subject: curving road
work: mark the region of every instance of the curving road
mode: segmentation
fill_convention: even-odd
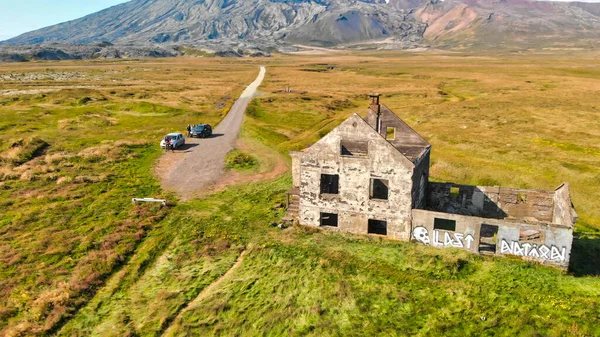
[[[216,183],[224,172],[225,166],[225,157],[234,147],[239,134],[245,112],[250,101],[256,94],[257,88],[261,85],[266,73],[266,68],[261,65],[259,74],[255,81],[248,86],[232,107],[226,116],[213,131],[213,137],[204,139],[186,138],[186,150],[182,153],[166,153],[158,164],[160,172],[162,165],[161,184],[164,189],[177,192],[184,200],[192,198],[196,194],[208,189]],[[169,156],[178,156],[175,162],[170,162],[174,157],[169,160]]]

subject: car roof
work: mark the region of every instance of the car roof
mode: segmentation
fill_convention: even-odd
[[[198,124],[195,126],[209,126],[210,128],[210,125],[208,124]]]
[[[167,134],[167,136],[175,136],[182,135],[182,133],[171,133]]]

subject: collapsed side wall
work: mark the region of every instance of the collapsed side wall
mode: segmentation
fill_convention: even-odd
[[[419,160],[416,164],[415,168],[413,172],[413,187],[412,192],[413,208],[424,208],[426,204],[426,198],[428,186],[429,179],[430,157],[430,149],[427,149],[425,154]]]
[[[480,243],[488,238],[481,238],[481,230],[482,224],[498,226],[498,233],[492,239],[496,246],[495,255],[513,255],[521,258],[564,268],[568,267],[573,238],[573,229],[566,226],[537,223],[533,224],[507,221],[498,219],[491,219],[415,209],[412,212],[412,224],[413,228],[411,240],[418,242],[442,248],[447,247],[459,248],[476,253],[480,252]],[[456,227],[455,231],[438,230],[433,227],[436,218],[456,221]],[[535,241],[528,241],[526,236],[538,232]]]
[[[302,152],[295,151],[291,151],[290,154],[292,161],[292,173],[293,187],[297,189],[300,185],[300,173],[301,167],[300,163],[302,154]]]
[[[577,214],[574,209],[572,204],[569,186],[566,182],[556,189],[553,197],[554,201],[553,219],[553,223],[569,226],[574,226],[577,219]]]
[[[554,194],[550,192],[509,188],[462,185],[450,183],[440,183],[430,182],[427,195],[427,208],[436,211],[489,218],[506,219],[527,219],[533,221],[552,223],[554,210]],[[453,194],[451,189],[457,189],[458,193]]]

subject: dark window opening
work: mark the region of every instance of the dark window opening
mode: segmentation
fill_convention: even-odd
[[[458,196],[460,193],[460,188],[458,187],[451,187],[450,190],[450,195],[454,197],[458,197]]]
[[[373,199],[388,200],[389,196],[389,184],[388,180],[378,179],[373,178],[372,180],[371,178],[370,191],[370,199]]]
[[[368,154],[368,142],[354,141],[349,141],[341,140],[341,156],[351,156],[366,157]]]
[[[436,218],[434,220],[434,230],[438,230],[455,231],[456,229],[456,221],[454,220]]]
[[[387,234],[387,221],[369,219],[368,222],[368,234],[388,235]]]
[[[321,213],[320,226],[338,227],[338,214],[330,213]]]
[[[491,253],[496,254],[497,240],[498,226],[492,225],[482,224],[480,229],[480,233],[479,252],[482,253]]]
[[[338,194],[339,192],[339,175],[335,175],[323,174],[321,176],[321,194]]]

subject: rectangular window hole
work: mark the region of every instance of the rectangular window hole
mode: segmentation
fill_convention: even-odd
[[[321,194],[339,194],[339,175],[321,174]]]
[[[519,204],[523,204],[527,202],[527,194],[523,193],[518,193],[517,196],[517,203]]]
[[[388,200],[389,196],[389,182],[388,180],[372,178],[371,180],[370,189],[370,199]]]
[[[330,213],[321,213],[320,226],[338,227],[338,214]]]
[[[386,140],[394,140],[395,138],[396,128],[392,127],[387,127],[386,130]]]
[[[369,219],[368,222],[368,233],[370,234],[387,235],[387,221]]]
[[[434,218],[434,230],[438,230],[453,231],[453,233],[456,229],[456,222],[455,220],[436,218]]]
[[[341,140],[341,156],[349,156],[364,157],[368,156],[368,142],[360,141],[351,141]]]
[[[480,232],[479,251],[481,253],[489,253],[494,254],[496,253],[497,241],[498,226],[495,225],[481,224]]]
[[[460,193],[460,188],[458,187],[451,187],[450,190],[450,195],[454,197],[458,197],[458,196]]]

